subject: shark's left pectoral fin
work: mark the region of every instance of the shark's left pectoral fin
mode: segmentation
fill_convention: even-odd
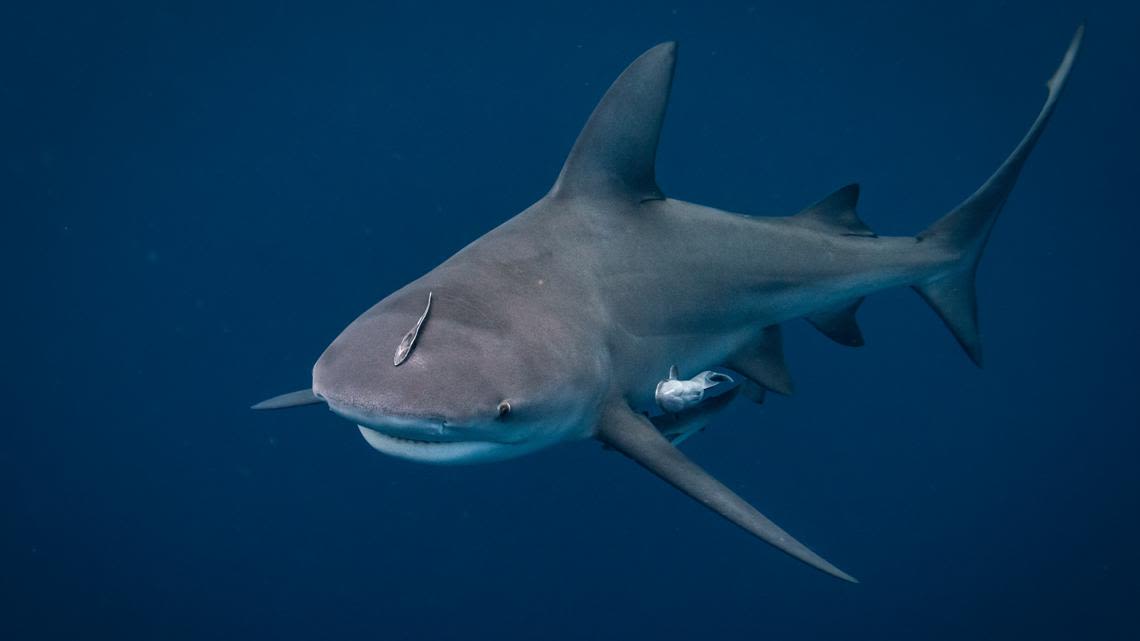
[[[324,400],[316,396],[311,389],[305,389],[276,396],[272,398],[262,401],[251,406],[252,410],[265,410],[282,409],[313,404],[323,403]]]
[[[620,400],[611,402],[604,409],[597,436],[601,441],[624,454],[701,503],[757,537],[799,560],[821,571],[849,582],[858,582],[810,550],[693,462],[666,440],[648,419],[632,411],[625,402]]]

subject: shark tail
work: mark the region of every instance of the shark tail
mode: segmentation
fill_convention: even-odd
[[[1060,65],[1047,84],[1048,96],[1034,123],[1015,149],[999,168],[974,194],[917,236],[918,241],[934,244],[956,257],[946,270],[923,282],[915,283],[913,287],[941,318],[974,363],[980,367],[983,361],[978,325],[975,280],[978,263],[1000,212],[1014,186],[1023,166],[1054,110],[1057,101],[1065,85],[1083,38],[1085,24],[1080,24]]]

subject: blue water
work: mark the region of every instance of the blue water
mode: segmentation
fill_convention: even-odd
[[[4,405],[0,443],[0,639],[1135,639],[1140,563],[1137,298],[1140,164],[1140,4],[1018,0],[1009,2],[853,3],[404,3],[6,3],[0,10],[0,207],[4,215]],[[881,234],[914,234],[979,186],[1028,127],[1075,26],[1087,16],[1090,29],[1071,84],[995,231],[978,279],[987,368],[975,370],[930,310],[908,290],[873,296],[859,314],[869,345],[857,351],[835,346],[802,322],[787,327],[787,353],[799,392],[758,407],[739,402],[685,450],[802,540],[863,581],[857,587],[830,579],[752,539],[614,453],[580,442],[500,465],[436,469],[386,458],[367,447],[354,427],[319,408],[256,415],[249,403],[307,385],[309,369],[326,344],[360,311],[543,195],[595,100],[626,63],[657,41],[680,39],[680,60],[658,166],[661,185],[672,196],[742,212],[791,213],[851,180],[863,183],[862,217]]]

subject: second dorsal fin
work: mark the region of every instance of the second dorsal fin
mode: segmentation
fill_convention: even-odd
[[[660,131],[664,118],[672,80],[676,56],[676,42],[667,42],[658,45],[642,54],[619,76],[595,108],[572,149],[550,194],[554,198],[620,198],[638,202],[664,197],[656,183],[655,160]]]
[[[792,220],[821,231],[831,231],[842,235],[872,237],[877,236],[859,217],[855,211],[860,189],[858,184],[850,184],[834,192],[820,201],[806,208],[794,216]]]

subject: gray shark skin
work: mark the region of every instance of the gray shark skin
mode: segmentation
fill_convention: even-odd
[[[803,317],[841,345],[863,344],[854,313],[864,296],[889,288],[910,285],[934,308],[973,361],[982,364],[973,284],[976,267],[997,216],[1057,103],[1081,43],[1082,24],[1048,85],[1047,101],[1029,131],[990,179],[960,205],[915,237],[878,237],[855,214],[858,187],[851,184],[789,218],[752,217],[667,198],[655,182],[655,156],[673,76],[676,44],[659,44],[635,60],[609,88],[580,134],[552,190],[539,201],[367,310],[330,344],[312,369],[312,387],[261,402],[254,409],[272,409],[324,402],[335,413],[355,423],[373,448],[391,455],[430,463],[458,463],[507,459],[564,441],[597,438],[752,534],[825,573],[855,583],[854,579],[805,547],[689,459],[669,441],[692,432],[738,394],[719,395],[677,417],[653,417],[655,386],[674,363],[683,378],[714,367],[735,371],[748,398],[762,400],[765,392],[792,393],[781,344],[780,323]]]

